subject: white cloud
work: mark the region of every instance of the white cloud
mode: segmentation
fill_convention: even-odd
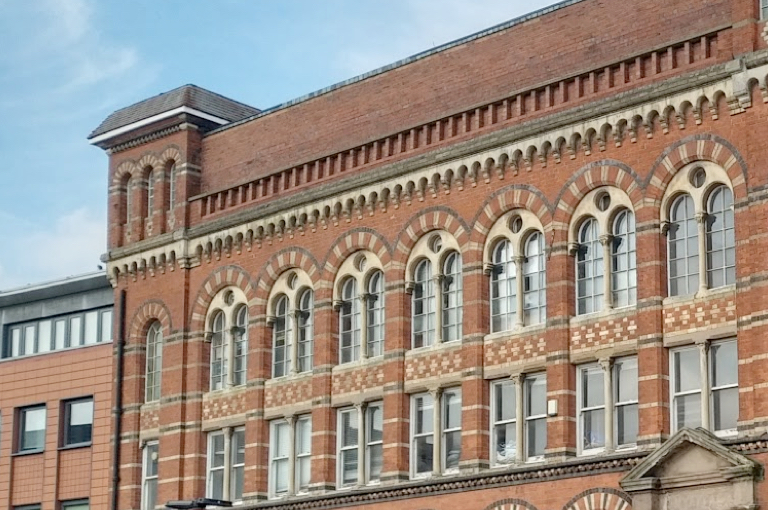
[[[8,241],[7,248],[0,253],[0,290],[97,270],[100,255],[106,251],[106,215],[96,213],[85,207],[81,207],[60,216],[49,224],[37,225],[0,212],[0,234]],[[2,268],[13,268],[12,272]]]

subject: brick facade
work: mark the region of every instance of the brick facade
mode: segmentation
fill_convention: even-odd
[[[618,481],[671,436],[670,348],[735,337],[738,350],[738,433],[728,440],[732,448],[762,463],[766,446],[759,438],[768,428],[764,372],[766,222],[768,218],[765,121],[768,116],[766,48],[756,0],[621,3],[586,0],[560,4],[541,13],[271,111],[209,131],[187,118],[161,126],[144,126],[103,145],[110,149],[109,273],[116,292],[126,291],[127,327],[119,507],[126,510],[141,507],[142,444],[159,438],[159,501],[199,497],[206,492],[207,433],[242,426],[245,430],[243,503],[260,507],[452,509],[629,509],[633,500]],[[734,196],[736,277],[734,283],[684,296],[669,296],[666,229],[675,178],[698,163],[711,165]],[[635,304],[577,316],[575,236],[589,192],[614,188],[635,214],[637,295]],[[505,214],[524,209],[539,221],[546,251],[546,322],[492,334],[487,253],[493,241],[488,234]],[[639,430],[636,449],[584,457],[577,442],[577,365],[630,355],[637,357]],[[546,373],[549,412],[544,461],[490,468],[491,382],[520,374]],[[462,254],[462,335],[460,340],[412,350],[411,340],[414,269],[426,240],[437,232]],[[384,356],[339,364],[339,267],[358,253],[377,259],[385,275]],[[411,481],[411,394],[461,387],[461,456],[457,473]],[[383,400],[383,464],[380,484],[347,490],[337,486],[337,409]],[[289,270],[301,275],[313,291],[313,363],[311,371],[272,378],[275,290]],[[308,495],[269,499],[270,422],[281,418],[311,415],[311,472]],[[247,382],[242,386],[210,391],[214,338],[210,313],[229,288],[237,291],[248,311]],[[164,335],[160,402],[144,403],[145,344],[148,326],[159,320]],[[148,171],[155,175],[153,211],[145,211]],[[174,175],[175,202],[169,203],[170,175]],[[768,498],[768,488],[760,483],[758,501]]]

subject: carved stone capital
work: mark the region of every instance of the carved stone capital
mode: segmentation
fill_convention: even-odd
[[[572,243],[568,243],[568,254],[571,256],[576,256],[580,248],[580,243],[574,242],[570,242]]]
[[[414,291],[416,286],[415,282],[411,281],[406,281],[405,284],[404,289],[407,294],[413,294]]]
[[[660,231],[662,235],[667,236],[671,227],[671,222],[665,220],[660,223]]]
[[[700,212],[695,215],[696,220],[698,224],[702,224],[705,223],[708,217],[708,213],[704,212]]]
[[[614,237],[613,235],[609,234],[604,234],[599,237],[599,241],[603,247],[609,247]]]

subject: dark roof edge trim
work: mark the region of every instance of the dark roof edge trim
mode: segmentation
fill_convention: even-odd
[[[208,132],[206,136],[214,134],[240,125],[277,111],[282,110],[336,90],[365,80],[444,51],[505,30],[528,21],[580,2],[585,0],[565,0],[515,18],[467,36],[454,40],[421,52],[376,69],[318,90],[266,109],[257,114],[238,121],[232,122]]]

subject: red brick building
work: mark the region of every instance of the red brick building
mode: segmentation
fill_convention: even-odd
[[[758,0],[567,1],[262,112],[189,84],[113,113],[89,137],[109,153],[109,274],[125,313],[122,391],[118,500],[120,509],[148,508],[168,500],[212,496],[242,502],[243,506],[291,508],[542,509],[758,508],[768,497],[762,477],[768,422],[766,359],[768,250],[768,137],[768,37]]]

